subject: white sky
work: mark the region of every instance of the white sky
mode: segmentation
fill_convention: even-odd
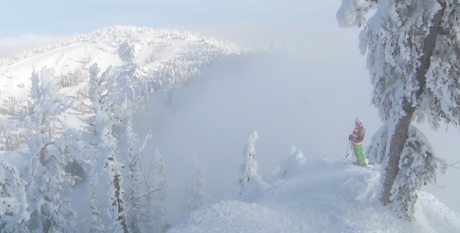
[[[138,26],[161,27],[171,27],[184,26],[236,24],[240,22],[247,22],[277,25],[308,20],[316,20],[320,18],[334,20],[335,12],[341,1],[314,1],[286,0],[282,1],[276,0],[232,0],[165,0],[161,1],[155,0],[111,1],[103,0],[61,1],[55,0],[29,1],[19,1],[1,0],[0,19],[4,22],[8,22],[0,32],[0,38],[15,36],[31,33],[42,35],[55,35],[79,33],[86,33],[104,27],[122,24],[130,24]]]
[[[326,69],[334,69],[335,65],[328,62],[328,56],[345,63],[340,67],[346,67],[346,63],[362,63],[362,71],[355,74],[347,70],[340,71],[346,76],[355,77],[349,81],[369,83],[366,74],[364,56],[357,60],[349,60],[358,57],[358,29],[343,29],[339,28],[335,15],[341,4],[341,0],[325,1],[299,0],[166,0],[135,0],[129,1],[111,0],[89,0],[71,1],[55,0],[25,1],[0,0],[0,57],[11,56],[24,50],[59,41],[71,35],[86,33],[106,27],[117,25],[147,26],[152,28],[186,30],[230,41],[243,46],[282,42],[286,42],[310,48],[301,52],[308,51],[310,59]],[[446,158],[450,162],[454,162],[460,146],[456,146],[459,137],[458,130],[451,130],[447,133],[427,134],[440,158]],[[460,189],[454,189],[454,181],[460,172],[452,168],[450,174],[440,181],[447,186],[446,190],[431,190],[456,211],[460,213],[460,204],[454,205],[454,198]],[[318,38],[329,40],[336,47],[342,43],[349,48],[338,52],[326,46],[320,47],[311,46],[311,43],[318,42]],[[372,115],[375,129],[379,127],[375,110],[360,115]],[[337,30],[342,36],[346,30],[347,37],[337,38]],[[369,98],[370,103],[369,89],[365,91],[363,98]],[[368,130],[368,141],[374,131]],[[373,108],[370,106],[363,106],[365,110]],[[349,57],[348,52],[356,53]],[[349,85],[352,93],[353,85]],[[353,119],[347,119],[343,121],[353,121]]]
[[[26,49],[33,48],[37,45],[49,43],[49,36],[71,35],[91,32],[106,27],[117,25],[129,25],[192,31],[199,33],[204,36],[210,35],[237,43],[252,44],[256,41],[260,42],[270,38],[271,42],[275,39],[291,40],[300,38],[296,33],[304,34],[314,27],[321,28],[324,24],[338,28],[335,18],[335,13],[340,5],[340,0],[333,1],[263,0],[161,0],[108,1],[104,0],[62,1],[54,0],[32,1],[20,1],[0,0],[0,21],[4,22],[0,31],[0,57],[10,56],[23,50],[24,44]],[[31,35],[41,35],[31,43]],[[23,47],[15,46],[12,41],[16,42]],[[289,33],[282,32],[287,29]]]

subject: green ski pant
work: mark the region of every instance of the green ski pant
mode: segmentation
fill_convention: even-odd
[[[357,165],[362,166],[366,165],[365,164],[365,160],[363,146],[361,145],[353,145],[354,149],[354,154],[357,160]]]

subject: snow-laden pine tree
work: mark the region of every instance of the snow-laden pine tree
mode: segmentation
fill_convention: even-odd
[[[140,48],[139,42],[134,42],[129,40],[125,40],[124,42],[120,44],[118,51],[118,54],[121,60],[128,62],[132,61],[133,59],[136,55],[139,52]]]
[[[17,233],[15,232],[23,233],[28,232],[27,225],[30,215],[29,211],[27,209],[28,205],[24,182],[20,176],[19,171],[15,167],[10,165],[4,158],[3,155],[0,155],[0,228],[2,233]]]
[[[433,128],[437,129],[442,121],[458,126],[460,119],[460,84],[459,80],[460,68],[458,61],[460,54],[460,48],[458,39],[460,10],[458,1],[444,0],[343,0],[337,16],[341,27],[365,26],[360,35],[360,47],[363,54],[367,52],[367,65],[374,88],[372,102],[378,109],[383,125],[373,138],[368,153],[371,162],[382,163],[382,185],[381,200],[384,205],[392,203],[409,219],[413,212],[413,204],[417,200],[416,192],[425,181],[436,181],[436,168],[444,166],[443,160],[435,159],[428,142],[421,132],[411,127],[411,122],[415,119],[422,121],[426,118]],[[364,18],[373,9],[374,15],[368,19]]]
[[[90,213],[88,227],[87,232],[90,233],[104,233],[106,232],[104,223],[103,222],[101,218],[101,214],[99,208],[99,203],[98,198],[96,194],[96,187],[98,186],[99,182],[99,177],[95,174],[89,186],[89,201]]]
[[[244,161],[241,167],[241,176],[239,180],[241,187],[240,195],[246,190],[254,185],[258,185],[264,182],[262,180],[257,171],[258,167],[257,162],[255,146],[255,142],[258,138],[258,135],[256,131],[253,131],[248,137],[243,154]]]
[[[147,206],[147,226],[150,232],[164,232],[165,224],[165,216],[166,212],[165,205],[166,189],[165,168],[164,161],[162,156],[158,150],[156,150],[152,158],[148,158],[147,162],[143,167],[144,181]]]
[[[285,179],[291,177],[296,174],[300,173],[306,161],[305,157],[303,155],[302,151],[298,150],[297,148],[293,146],[291,150],[290,156],[285,160],[281,166],[281,168],[280,173],[281,171],[280,177],[281,179]]]
[[[75,231],[75,221],[76,215],[71,208],[69,200],[65,198],[64,193],[69,190],[75,182],[75,178],[65,171],[65,165],[71,160],[69,157],[65,147],[64,138],[56,136],[54,129],[54,125],[60,123],[58,116],[65,110],[66,106],[63,96],[60,96],[57,90],[54,75],[54,70],[44,67],[39,73],[34,71],[32,75],[32,81],[31,96],[33,105],[32,109],[32,113],[26,120],[31,131],[27,143],[32,157],[28,163],[29,180],[28,189],[29,206],[32,217],[29,226],[33,232],[70,232]]]
[[[140,144],[137,135],[133,130],[133,117],[131,113],[126,119],[125,128],[126,133],[125,133],[127,144],[127,156],[128,178],[130,186],[126,194],[128,230],[132,233],[150,231],[146,226],[148,221],[151,221],[148,218],[151,207],[147,205],[147,197],[151,195],[149,192],[150,188],[146,187],[144,182],[150,174],[142,172],[141,156],[142,157],[147,141],[151,138],[152,134],[148,133],[142,144]],[[130,103],[124,106],[132,106]]]
[[[127,166],[129,170],[128,173],[128,177],[130,184],[130,188],[126,191],[127,211],[127,216],[128,228],[129,232],[136,233],[142,232],[142,227],[141,226],[143,218],[143,207],[145,207],[142,202],[142,195],[140,190],[142,183],[142,176],[139,162],[142,151],[144,146],[139,150],[135,149],[138,143],[137,136],[133,131],[132,126],[132,118],[131,115],[127,121],[126,129],[126,133],[128,144],[127,153],[127,160],[128,158]]]
[[[192,175],[191,175],[187,189],[187,205],[189,211],[193,211],[205,206],[208,199],[208,197],[204,191],[204,181],[202,178],[202,170],[199,165],[198,160],[198,158],[194,155],[192,158],[193,166]]]
[[[89,89],[90,99],[95,111],[95,115],[90,120],[90,127],[97,139],[93,143],[97,161],[95,170],[103,170],[104,174],[100,176],[108,182],[108,197],[109,203],[108,212],[111,223],[109,230],[117,233],[122,232],[127,233],[128,229],[126,219],[126,215],[123,184],[123,177],[122,172],[123,164],[117,161],[121,150],[118,149],[119,139],[117,132],[120,128],[123,121],[123,111],[120,111],[122,102],[120,96],[118,79],[120,74],[117,70],[110,67],[100,76],[98,76],[100,70],[97,64],[93,64],[90,69],[90,85]]]

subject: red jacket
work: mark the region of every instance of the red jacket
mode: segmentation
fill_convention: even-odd
[[[353,133],[351,135],[350,133],[349,140],[355,145],[362,145],[363,140],[359,140],[357,139],[358,135],[358,133],[363,126],[362,123],[358,123],[354,129]]]

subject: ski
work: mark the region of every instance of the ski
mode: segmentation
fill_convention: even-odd
[[[343,163],[346,164],[354,165],[355,166],[369,169],[375,171],[377,171],[377,167],[376,169],[374,166],[366,164],[365,166],[361,166],[356,164],[356,163],[351,161],[343,160]]]

